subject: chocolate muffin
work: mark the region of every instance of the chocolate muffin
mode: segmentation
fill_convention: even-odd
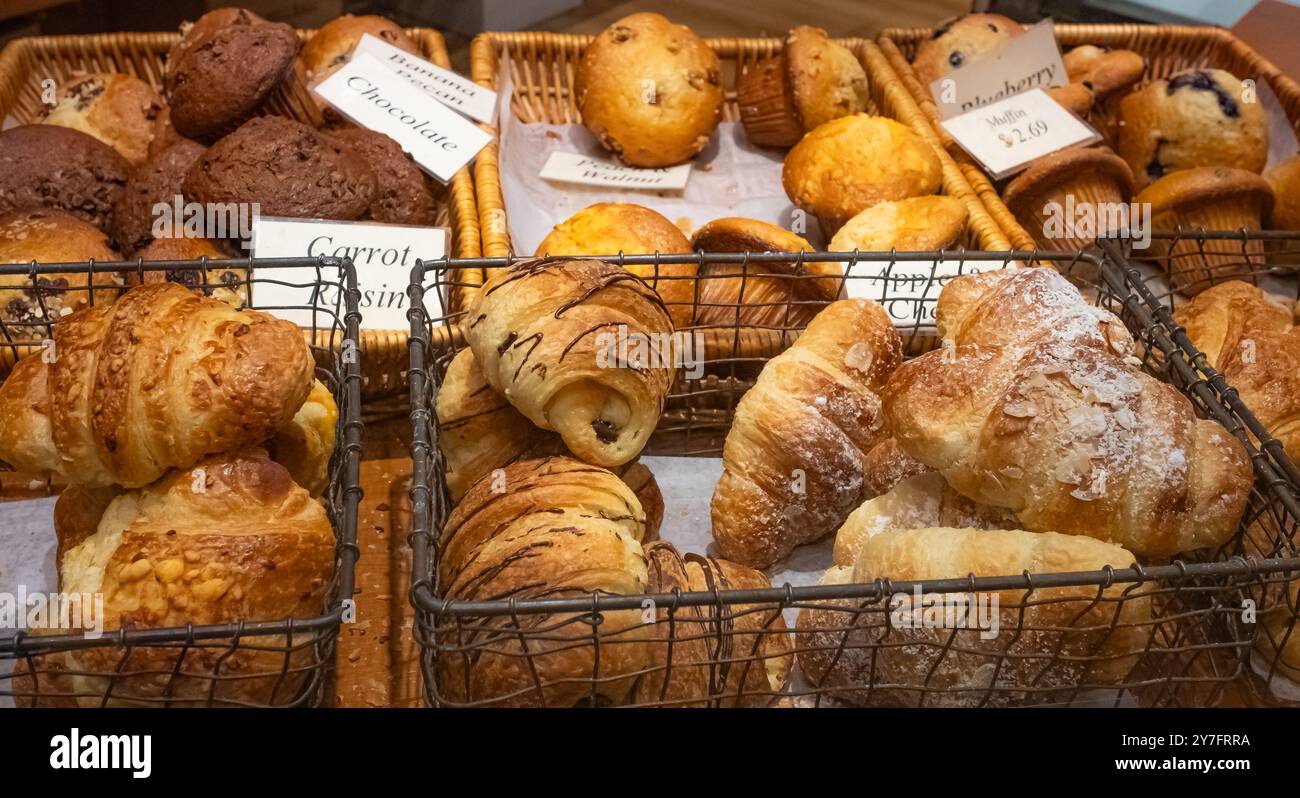
[[[188,171],[207,149],[202,144],[186,139],[182,139],[133,170],[121,195],[114,207],[112,229],[113,238],[126,254],[132,255],[150,244],[154,239],[153,230],[155,219],[154,206],[159,203],[174,204],[175,197],[182,194],[182,185]]]
[[[67,213],[46,209],[30,209],[0,214],[0,263],[78,263],[93,260],[100,262],[115,262],[120,260],[105,234],[95,227]],[[16,338],[44,337],[44,324],[90,304],[89,272],[41,275],[34,284],[28,275],[0,276],[0,322],[20,325],[10,333]],[[94,301],[102,303],[116,298],[120,281],[116,272],[95,271],[94,276]]]
[[[266,22],[252,14],[227,14],[231,21],[225,26],[204,22],[211,14],[200,19],[182,42],[173,48],[166,75],[172,125],[181,136],[209,141],[225,134],[255,114],[271,94],[289,78],[300,44],[297,34],[290,25]]]
[[[258,203],[262,215],[343,220],[357,220],[369,210],[378,188],[375,173],[358,152],[301,123],[280,117],[256,117],[213,145],[191,168],[183,184],[183,193],[188,199],[202,203],[225,202]]]
[[[83,132],[59,126],[34,124],[16,127],[0,133],[0,212],[47,207],[66,211],[106,232],[110,229],[111,210],[124,189],[130,169],[129,163],[113,148]]]
[[[396,141],[382,133],[356,128],[336,131],[330,135],[361,157],[374,170],[377,181],[377,189],[368,211],[369,218],[380,222],[411,225],[433,225],[436,212],[435,201],[427,179],[421,170]]]
[[[44,111],[41,122],[80,130],[111,146],[134,166],[145,160],[156,128],[156,121],[162,109],[162,99],[150,85],[142,80],[125,74],[104,73],[86,75],[72,82],[62,89],[56,104]]]

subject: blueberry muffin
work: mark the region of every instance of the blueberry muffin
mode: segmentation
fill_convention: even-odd
[[[276,115],[252,119],[208,149],[191,167],[181,187],[186,198],[201,203],[258,203],[261,215],[347,220],[359,219],[368,212],[377,192],[377,177],[363,156],[329,136],[300,123]]]
[[[104,233],[97,228],[67,213],[45,209],[31,209],[0,214],[0,264],[36,262],[44,263],[118,262],[120,258]],[[44,324],[90,304],[93,289],[95,303],[111,302],[117,296],[120,279],[116,273],[98,272],[94,275],[94,288],[86,291],[91,284],[87,273],[50,274],[38,277],[34,286],[29,276],[0,276],[0,322],[14,325],[7,330],[14,339],[43,339],[48,331]]]
[[[912,64],[923,86],[928,88],[931,83],[956,69],[976,61],[998,48],[1005,42],[1023,32],[1023,26],[1009,18],[995,14],[971,14],[944,23],[933,31],[930,37],[919,44]]]
[[[422,58],[419,48],[400,26],[385,17],[374,15],[355,16],[346,14],[324,25],[309,38],[302,51],[302,60],[309,87],[314,87],[326,79],[348,61],[363,35],[369,34],[397,48]],[[313,97],[331,122],[338,123],[341,119],[324,100],[313,93]]]
[[[687,161],[705,147],[722,116],[723,94],[720,62],[713,50],[685,26],[673,24],[657,13],[636,13],[619,20],[599,34],[583,54],[575,75],[575,101],[584,123],[601,144],[628,165],[639,167],[667,167]]]
[[[247,270],[240,268],[211,267],[206,269],[206,276],[198,269],[170,269],[163,271],[147,271],[143,273],[143,284],[167,281],[175,282],[218,299],[238,308],[246,307],[249,303],[249,288],[247,284]],[[226,260],[232,257],[229,251],[220,243],[208,239],[182,236],[173,238],[157,238],[135,256],[143,261],[185,261],[206,258],[210,260]]]
[[[66,211],[106,232],[110,229],[112,211],[124,188],[130,169],[129,163],[112,147],[83,132],[59,126],[37,124],[20,126],[0,132],[0,212],[44,207]]]
[[[737,94],[741,118],[750,142],[759,146],[791,147],[805,132],[833,119],[863,112],[868,104],[868,79],[857,59],[849,50],[831,41],[823,30],[800,25],[788,33],[782,53],[745,72],[738,81]]]
[[[43,112],[41,122],[80,130],[111,146],[133,165],[144,162],[156,129],[156,121],[163,107],[162,99],[150,85],[139,79],[125,74],[91,74],[79,78],[61,89],[56,104]]]
[[[1092,209],[1094,219],[1110,218],[1108,209],[1130,200],[1134,190],[1133,175],[1126,162],[1114,154],[1100,148],[1076,148],[1053,153],[1035,161],[1009,183],[1003,193],[1003,201],[1041,248],[1051,250],[1084,250],[1093,245],[1100,231],[1081,229],[1072,222],[1058,231],[1053,223],[1063,221],[1071,197],[1075,211]]]
[[[1057,86],[1046,89],[1046,93],[1055,101],[1077,116],[1083,119],[1088,119],[1094,105],[1094,96],[1092,91],[1082,83],[1071,83],[1061,86]]]
[[[268,22],[247,11],[224,9],[201,17],[169,54],[165,84],[168,95],[171,123],[179,135],[204,141],[211,141],[227,133],[259,111],[270,96],[290,79],[300,43],[296,32],[288,25]]]
[[[819,219],[824,234],[831,236],[851,217],[877,203],[937,193],[942,186],[942,164],[933,147],[906,126],[888,118],[859,114],[830,121],[810,132],[788,153],[783,166],[782,180],[786,193],[794,204],[810,211]]]
[[[1099,102],[1135,86],[1145,72],[1145,61],[1138,53],[1127,50],[1113,50],[1092,45],[1083,45],[1072,49],[1063,55],[1062,59],[1070,82],[1081,84],[1090,90]]]
[[[368,219],[385,223],[428,226],[435,224],[436,204],[427,177],[396,141],[382,133],[358,128],[335,131],[331,136],[358,154],[374,171],[378,184],[367,214]]]
[[[1118,154],[1128,162],[1140,187],[1178,170],[1212,166],[1229,166],[1259,173],[1266,165],[1268,150],[1268,130],[1264,110],[1258,100],[1247,101],[1242,80],[1223,70],[1205,69],[1184,71],[1164,80],[1155,81],[1122,99],[1119,108]]]
[[[188,171],[206,151],[206,147],[192,140],[181,139],[166,150],[152,157],[132,171],[125,188],[114,207],[111,232],[116,243],[126,255],[133,256],[154,241],[154,225],[160,218],[155,212],[155,206],[160,203],[174,208],[177,196],[182,196],[182,185]],[[173,219],[174,225],[182,225],[183,219]]]

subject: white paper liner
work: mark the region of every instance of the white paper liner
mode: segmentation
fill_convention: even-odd
[[[57,587],[56,546],[53,519],[55,498],[39,499],[0,503],[0,592],[15,596],[22,590],[28,595],[53,592]],[[7,687],[11,684],[7,677],[12,673],[15,664],[14,660],[0,660],[0,684]],[[13,697],[0,695],[0,708],[14,708]],[[0,628],[0,638],[14,636],[18,631],[14,629]]]

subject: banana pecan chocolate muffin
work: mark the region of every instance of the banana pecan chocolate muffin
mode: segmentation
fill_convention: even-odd
[[[341,220],[355,220],[367,214],[377,193],[377,177],[359,152],[306,125],[281,117],[269,116],[252,119],[208,149],[189,170],[182,187],[185,198],[201,203],[257,203],[262,215]]]
[[[0,133],[0,212],[45,207],[66,211],[106,232],[110,229],[112,209],[124,189],[130,169],[129,163],[114,149],[86,133],[61,126],[35,124],[16,127]]]
[[[202,145],[189,139],[181,139],[170,147],[151,158],[132,172],[122,193],[114,207],[112,229],[113,238],[126,254],[133,255],[154,241],[153,227],[156,219],[155,206],[161,202],[173,207],[177,197],[182,195],[182,185],[188,171],[207,149]]]
[[[411,225],[433,225],[436,213],[435,202],[427,177],[395,140],[382,133],[358,128],[338,130],[330,135],[361,156],[374,170],[377,181],[376,192],[368,210],[368,218],[380,222]]]
[[[44,110],[42,122],[80,130],[111,146],[133,165],[143,162],[147,155],[163,105],[161,97],[149,84],[138,78],[123,74],[91,74],[80,77],[63,87],[55,105]]]

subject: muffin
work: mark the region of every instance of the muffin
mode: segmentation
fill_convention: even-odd
[[[229,132],[256,113],[272,95],[290,79],[300,42],[294,29],[289,25],[268,22],[247,11],[224,9],[201,17],[169,54],[165,83],[169,100],[171,124],[180,135],[204,141],[211,141]]]
[[[184,141],[195,141],[177,133],[171,123],[170,114],[170,109],[164,101],[153,123],[153,127],[151,131],[147,157],[155,156],[177,143]]]
[[[942,164],[933,147],[905,126],[893,120],[864,114],[857,114],[828,122],[807,134],[785,157],[782,178],[784,189],[792,202],[817,216],[826,235],[830,236],[849,218],[877,203],[937,193],[942,184]]]
[[[1118,154],[1129,163],[1140,188],[1174,171],[1199,167],[1228,166],[1259,173],[1266,164],[1268,151],[1267,121],[1261,102],[1242,102],[1244,87],[1241,80],[1224,70],[1207,69],[1184,71],[1168,79],[1153,82],[1124,98],[1119,107]]]
[[[947,249],[960,243],[965,233],[968,221],[968,211],[963,201],[947,196],[923,196],[896,201],[878,203],[856,215],[840,229],[830,243],[829,251],[845,251],[860,250],[865,252],[912,251]]]
[[[154,225],[160,218],[155,212],[155,206],[160,203],[174,207],[178,196],[182,195],[182,185],[188,171],[206,151],[206,147],[192,140],[182,139],[168,149],[152,157],[132,171],[124,190],[114,206],[111,232],[118,246],[129,256],[149,245],[154,237]],[[184,219],[173,219],[173,225],[180,226]]]
[[[599,34],[586,49],[575,73],[575,100],[584,124],[604,146],[628,165],[639,167],[665,167],[685,162],[705,147],[722,116],[723,98],[720,61],[712,49],[686,27],[673,24],[657,13],[636,13],[619,20]]]
[[[842,269],[840,263],[803,261],[800,257],[776,262],[724,263],[706,264],[701,267],[699,312],[696,320],[699,325],[803,328],[823,308],[837,298],[840,291]],[[705,252],[760,253],[783,252],[815,252],[815,247],[801,237],[781,227],[757,220],[744,218],[721,218],[708,223],[697,231],[692,240],[692,249]]]
[[[1079,117],[1086,120],[1092,111],[1094,100],[1093,92],[1082,83],[1070,83],[1065,85],[1048,88],[1046,92],[1052,99]]]
[[[147,284],[166,281],[178,283],[239,308],[249,306],[249,288],[247,284],[247,270],[240,268],[217,268],[205,268],[206,275],[196,269],[169,269],[165,271],[147,271],[143,273],[143,283]],[[144,261],[183,261],[200,259],[221,260],[229,259],[231,255],[219,244],[204,238],[186,237],[157,238],[135,255]]]
[[[913,66],[923,86],[928,88],[931,83],[958,68],[974,62],[998,48],[1005,42],[1023,32],[1023,26],[1009,18],[995,14],[970,14],[946,22],[932,32],[930,37],[919,44],[913,62]]]
[[[686,254],[692,252],[691,244],[677,227],[664,216],[646,207],[628,203],[598,203],[587,207],[554,227],[537,248],[536,256],[566,256],[583,255]],[[696,264],[659,264],[631,266],[626,267],[652,286],[664,302],[675,328],[689,327],[692,320],[695,291]]]
[[[0,132],[0,213],[16,210],[46,207],[65,211],[107,232],[110,228],[112,209],[124,189],[131,166],[115,149],[83,132],[59,126],[37,124],[20,126]]]
[[[145,160],[156,129],[156,121],[163,107],[162,99],[149,84],[137,78],[122,74],[93,74],[79,78],[62,90],[55,105],[43,111],[41,122],[79,130],[112,147],[134,166]]]
[[[115,262],[121,260],[105,234],[97,228],[67,213],[46,209],[31,209],[0,214],[0,264],[36,262],[46,263]],[[10,324],[31,325],[9,330],[14,338],[44,338],[48,331],[43,322],[55,320],[90,304],[92,290],[84,290],[91,284],[86,273],[45,274],[37,278],[35,288],[29,275],[0,276],[0,321]],[[115,300],[120,280],[116,273],[98,272],[94,275],[94,301],[100,303]]]
[[[377,177],[362,155],[317,130],[283,117],[267,116],[252,119],[208,149],[189,170],[182,186],[185,198],[202,203],[258,203],[261,215],[355,221],[368,212],[377,192]]]
[[[368,34],[411,54],[422,57],[418,47],[400,26],[385,17],[374,15],[355,16],[346,14],[329,22],[320,28],[309,38],[302,51],[302,60],[309,87],[316,87],[348,61],[362,36]],[[337,123],[343,119],[323,99],[313,93],[313,97],[330,122]]]
[[[737,93],[741,119],[750,142],[759,146],[791,147],[806,133],[827,121],[865,111],[868,99],[868,79],[861,65],[849,50],[830,41],[824,30],[800,25],[788,33],[782,53],[745,72],[738,81]]]
[[[1300,231],[1300,154],[1283,162],[1268,171],[1265,176],[1273,190],[1276,201],[1272,211],[1270,229]]]
[[[1160,233],[1180,231],[1190,237],[1175,241],[1152,240],[1151,254],[1166,270],[1175,289],[1193,296],[1213,284],[1229,279],[1250,276],[1263,266],[1263,245],[1260,241],[1221,240],[1199,241],[1195,234],[1200,230],[1258,232],[1273,207],[1274,197],[1267,181],[1252,171],[1219,166],[1182,170],[1156,181],[1138,194],[1136,203],[1150,204],[1152,231]]]
[[[436,217],[436,204],[427,177],[395,140],[382,133],[359,128],[351,128],[332,132],[332,137],[359,155],[374,171],[376,178],[376,191],[366,215],[370,219],[385,223],[426,226],[434,225]]]
[[[1113,153],[1097,148],[1076,148],[1053,153],[1035,161],[1008,184],[1003,193],[1004,203],[1040,247],[1051,250],[1082,250],[1090,248],[1103,231],[1082,229],[1073,222],[1078,215],[1066,212],[1072,197],[1074,209],[1092,210],[1092,220],[1102,221],[1110,218],[1109,210],[1119,203],[1128,203],[1134,191],[1133,176],[1126,162]]]
[[[1099,101],[1130,88],[1140,80],[1145,70],[1145,61],[1138,53],[1127,50],[1112,50],[1092,45],[1083,45],[1070,49],[1062,58],[1070,82],[1085,85]]]

